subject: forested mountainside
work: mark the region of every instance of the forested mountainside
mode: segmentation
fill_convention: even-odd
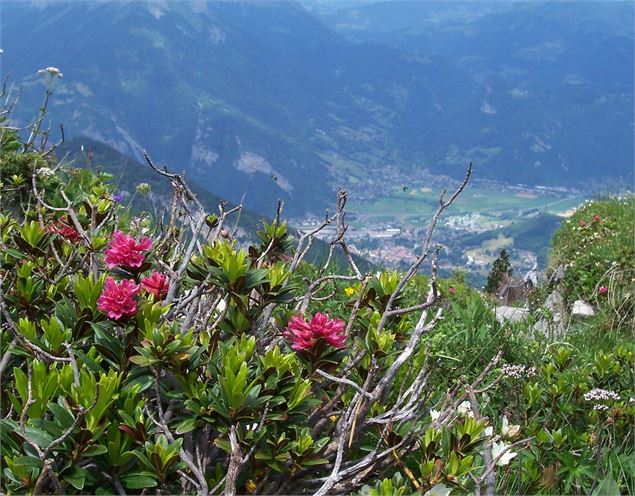
[[[142,148],[174,169],[185,171],[207,189],[238,203],[246,190],[248,207],[272,215],[277,197],[285,198],[289,212],[301,218],[306,212],[321,215],[338,185],[353,188],[375,173],[386,183],[419,177],[423,169],[460,178],[468,161],[473,161],[480,177],[508,182],[590,188],[609,177],[632,178],[633,36],[632,4],[627,2],[574,2],[493,4],[420,2],[357,4],[352,8],[313,8],[290,2],[52,2],[6,1],[1,4],[2,67],[22,90],[23,108],[35,108],[43,91],[36,70],[52,64],[64,72],[49,112],[53,122],[64,122],[69,136],[86,136],[106,142],[139,160]],[[16,113],[15,118],[24,124],[31,115]]]

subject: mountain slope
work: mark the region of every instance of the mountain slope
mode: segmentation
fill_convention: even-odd
[[[293,2],[3,2],[1,6],[0,26],[3,34],[3,68],[24,91],[17,121],[27,122],[26,109],[38,108],[45,84],[36,74],[38,68],[53,65],[64,71],[64,78],[56,83],[50,111],[51,122],[64,122],[69,136],[90,136],[139,159],[143,148],[175,170],[184,169],[207,189],[236,202],[246,193],[246,205],[257,211],[271,214],[279,197],[295,217],[310,213],[321,216],[337,186],[362,187],[366,177],[391,168],[414,177],[423,169],[458,177],[469,160],[475,162],[477,176],[515,182],[570,186],[609,176],[629,175],[632,167],[632,79],[627,67],[612,72],[599,62],[618,40],[622,54],[627,48],[623,40],[632,40],[632,29],[613,32],[612,9],[583,47],[592,55],[590,72],[602,67],[606,78],[587,81],[573,61],[566,66],[577,71],[562,83],[547,68],[561,63],[530,59],[552,29],[558,29],[566,54],[575,54],[574,45],[588,34],[572,15],[568,17],[549,5],[490,8],[483,14],[474,7],[457,22],[449,7],[428,7],[440,11],[431,23],[411,26],[406,18],[418,19],[412,12],[388,14],[385,6],[369,6],[387,19],[387,31],[360,30],[352,41],[350,30],[328,27],[314,14]],[[524,33],[515,50],[496,48],[501,39],[512,39],[516,31]],[[546,45],[537,55],[557,51],[559,45]],[[542,22],[555,16],[558,21],[541,30]],[[520,53],[511,63],[505,56]],[[415,8],[428,9],[427,1]]]
[[[172,188],[168,180],[155,172],[147,165],[123,154],[106,144],[84,137],[69,140],[56,150],[57,157],[74,167],[91,167],[94,171],[98,168],[102,171],[112,174],[117,193],[123,196],[123,202],[131,202],[131,209],[151,211],[155,208],[160,211],[171,204]],[[262,228],[264,221],[269,223],[273,220],[243,207],[239,218],[235,215],[230,217],[227,224],[228,228],[239,227],[237,238],[242,242],[248,241],[253,242],[257,239],[256,232]],[[212,193],[186,177],[188,185],[204,207],[208,213],[218,213],[218,206],[224,199]],[[320,239],[315,238],[304,260],[323,266],[328,256],[329,244]],[[135,195],[136,186],[141,183],[147,183],[150,187],[150,200],[144,199],[139,195]],[[335,250],[332,262],[342,267],[347,267],[348,262],[341,250]],[[355,260],[360,270],[372,271],[375,267],[363,258],[355,256]],[[290,234],[297,240],[300,236],[296,230],[289,227]],[[228,209],[234,206],[231,202],[225,207]],[[287,216],[283,212],[283,219]]]
[[[571,184],[580,179],[588,186],[591,179],[621,176],[632,182],[633,132],[633,2],[417,2],[385,1],[337,9],[317,9],[321,18],[347,37],[361,43],[382,43],[418,57],[441,57],[453,61],[483,88],[481,112],[487,116],[485,125],[479,129],[475,116],[465,113],[465,120],[477,133],[468,131],[449,148],[445,160],[450,163],[472,156],[479,165],[492,166],[503,180],[532,183]]]

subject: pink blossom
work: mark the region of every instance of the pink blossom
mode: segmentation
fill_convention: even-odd
[[[118,284],[112,277],[108,277],[101,295],[98,300],[98,309],[107,314],[108,318],[115,320],[119,320],[125,317],[130,317],[135,315],[137,311],[137,303],[135,299],[141,287],[132,280],[123,280]]]
[[[594,214],[593,220],[596,222],[600,222],[601,220],[601,219],[600,215],[596,214],[595,216]]]
[[[454,295],[456,291],[454,287],[450,287],[448,291],[450,295]]]
[[[285,337],[293,342],[292,348],[296,350],[306,350],[312,348],[321,337],[330,345],[337,348],[344,348],[346,337],[344,334],[345,325],[343,321],[336,319],[329,319],[328,315],[317,312],[309,322],[305,321],[301,316],[295,316],[290,318],[287,330],[283,333]]]
[[[144,237],[138,242],[132,237],[120,231],[115,232],[107,250],[105,250],[106,256],[105,261],[108,268],[111,269],[118,266],[132,268],[137,268],[141,267],[145,259],[145,255],[140,252],[151,250],[152,246],[152,242],[148,237]]]
[[[141,282],[141,287],[148,293],[153,294],[157,301],[162,299],[166,297],[169,289],[169,284],[167,276],[158,272],[154,272],[150,277],[145,277]]]
[[[608,287],[606,286],[600,286],[599,289],[599,294],[604,294],[608,293]]]

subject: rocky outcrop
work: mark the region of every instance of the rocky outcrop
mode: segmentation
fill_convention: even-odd
[[[562,295],[558,290],[554,290],[546,299],[544,305],[546,309],[549,313],[548,317],[541,317],[533,327],[534,330],[548,336],[555,336],[562,335],[565,331],[567,316],[566,308],[564,299]]]
[[[508,322],[513,323],[522,321],[526,319],[529,315],[529,310],[525,308],[506,306],[499,306],[495,308],[495,315],[498,322],[502,324]]]
[[[583,300],[576,300],[573,305],[571,312],[571,317],[587,317],[595,315],[595,310],[590,304]]]

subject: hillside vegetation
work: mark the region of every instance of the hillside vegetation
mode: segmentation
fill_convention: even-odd
[[[432,242],[435,224],[470,179],[470,168],[460,188],[444,197],[432,219],[418,259],[406,272],[365,273],[348,254],[345,218],[346,192],[339,193],[336,207],[325,221],[337,231],[326,260],[318,266],[304,260],[312,235],[293,240],[281,216],[261,224],[251,245],[240,249],[231,234],[228,210],[210,213],[181,176],[157,169],[157,174],[173,185],[174,201],[161,212],[128,209],[108,174],[60,165],[37,123],[30,138],[21,137],[3,118],[0,139],[1,202],[0,227],[1,396],[0,413],[1,490],[5,494],[339,494],[379,495],[526,494],[635,494],[633,368],[633,198],[602,200],[586,204],[555,234],[552,252],[553,277],[531,295],[529,317],[517,323],[495,319],[494,302],[464,284],[460,275],[446,280],[437,277],[439,251]],[[536,321],[553,318],[547,300],[556,290],[562,295],[566,324],[557,334],[534,332]],[[572,313],[573,301],[582,298],[595,307],[595,315],[584,318]],[[330,254],[340,252],[347,262],[346,268],[333,266]]]

